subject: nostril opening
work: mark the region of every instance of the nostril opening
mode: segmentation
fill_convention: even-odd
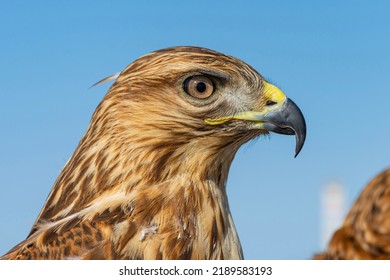
[[[270,100],[269,99],[266,103],[266,106],[272,106],[277,104],[277,102]]]

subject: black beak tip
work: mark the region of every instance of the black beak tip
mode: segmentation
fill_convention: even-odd
[[[296,136],[297,140],[296,140],[297,142],[295,152],[294,158],[296,158],[302,149],[303,145],[303,143],[300,143],[298,139],[298,136]]]
[[[306,124],[305,119],[301,111],[297,105],[290,99],[288,99],[287,105],[287,109],[289,122],[291,125],[291,127],[294,131],[296,138],[296,145],[295,154],[294,158],[296,158],[302,149],[303,146],[305,142],[306,134]]]
[[[304,122],[304,126],[303,126],[301,131],[296,132],[296,145],[295,154],[294,158],[296,158],[302,149],[305,142],[306,134],[306,125]]]
[[[303,125],[299,131],[295,131],[296,139],[296,143],[295,154],[294,158],[296,158],[301,151],[304,145],[306,136],[306,126],[304,122]]]

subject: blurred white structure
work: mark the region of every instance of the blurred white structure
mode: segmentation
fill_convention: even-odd
[[[345,203],[346,205],[345,191],[343,186],[340,182],[336,181],[332,181],[323,187],[321,195],[321,250],[325,249],[327,245],[335,230],[339,228],[343,221],[345,214]]]

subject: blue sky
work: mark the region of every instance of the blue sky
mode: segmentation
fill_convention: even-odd
[[[247,62],[280,88],[297,103],[305,115],[308,127],[306,144],[298,158],[294,159],[294,138],[277,135],[256,140],[242,147],[234,160],[229,177],[228,190],[231,207],[247,259],[307,259],[320,249],[320,194],[323,186],[334,180],[341,182],[346,188],[348,206],[352,203],[364,185],[377,173],[390,165],[390,92],[389,88],[390,66],[390,1],[368,1],[121,1],[0,1],[0,177],[0,225],[0,254],[4,253],[14,245],[26,237],[48,194],[54,181],[85,131],[95,108],[110,85],[104,85],[90,89],[90,85],[104,77],[120,71],[138,57],[151,51],[175,45],[197,45],[217,50],[237,57]]]

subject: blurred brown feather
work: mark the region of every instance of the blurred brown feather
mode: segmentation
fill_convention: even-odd
[[[390,169],[387,169],[372,179],[362,192],[354,203],[340,229],[335,232],[325,252],[321,253],[314,257],[316,259],[364,259],[368,260],[379,259],[390,259]]]
[[[199,47],[175,47],[154,52],[144,56],[133,62],[115,78],[114,83],[93,114],[90,124],[74,153],[58,177],[27,239],[9,251],[2,259],[237,259],[243,258],[241,246],[230,212],[225,188],[229,169],[236,152],[242,144],[257,136],[273,131],[284,134],[296,134],[298,154],[304,142],[306,130],[305,121],[298,107],[277,88],[269,84],[252,67],[233,57]]]

